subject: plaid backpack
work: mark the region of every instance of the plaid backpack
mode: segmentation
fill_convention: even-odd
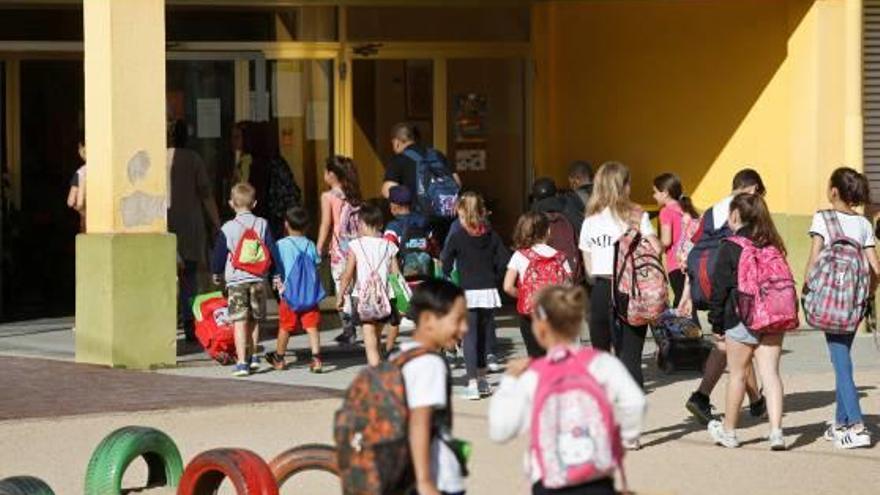
[[[821,214],[830,237],[829,241],[820,253],[806,280],[802,301],[807,323],[813,327],[832,333],[851,333],[856,331],[860,322],[865,315],[870,295],[870,272],[868,262],[862,246],[855,240],[845,235],[836,214],[830,210],[822,210]]]
[[[731,236],[725,240],[736,244],[742,248],[737,270],[737,280],[736,301],[738,314],[746,327],[755,332],[778,332],[796,329],[799,324],[797,297],[793,275],[783,253],[774,246],[757,247],[747,238],[740,236]]]
[[[640,233],[640,224],[643,211],[637,207],[631,214],[627,229],[615,244],[614,267],[612,282],[613,291],[612,302],[618,316],[631,326],[641,326],[651,323],[661,316],[668,306],[668,288],[666,274],[659,254],[651,243]]]
[[[519,283],[519,296],[517,302],[517,311],[523,315],[531,315],[534,304],[534,299],[538,292],[546,286],[555,285],[568,285],[572,283],[571,275],[565,269],[566,255],[560,251],[549,257],[541,256],[532,249],[525,249],[518,251],[528,259],[529,263]]]

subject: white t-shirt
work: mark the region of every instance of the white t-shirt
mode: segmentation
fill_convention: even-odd
[[[512,256],[507,266],[507,269],[514,270],[518,273],[518,278],[521,280],[524,276],[529,264],[528,258],[517,249]],[[537,244],[531,248],[534,252],[543,257],[551,257],[556,255],[558,251],[552,247],[546,244]],[[571,268],[567,260],[564,263],[565,272],[571,273]]]
[[[627,223],[619,219],[611,212],[610,208],[606,207],[600,213],[589,216],[585,219],[581,231],[579,247],[583,252],[591,254],[591,266],[589,271],[591,276],[612,276],[613,270],[615,243],[623,234],[627,227]],[[648,212],[644,212],[640,224],[640,231],[643,236],[656,235],[655,231],[649,219]]]
[[[727,223],[730,211],[730,206],[735,196],[731,195],[731,196],[726,197],[714,205],[712,206],[713,220],[713,226],[715,230]]]
[[[407,403],[409,408],[429,407],[440,409],[447,407],[447,388],[448,372],[446,363],[439,355],[428,354],[413,359],[403,366],[402,372],[406,388]],[[431,469],[432,477],[438,490],[442,492],[465,492],[464,479],[457,458],[447,445],[440,440],[436,438],[432,441],[431,450]],[[415,342],[405,342],[399,345],[402,353],[420,346]]]
[[[391,242],[384,238],[378,237],[361,237],[352,241],[349,246],[351,251],[355,255],[357,262],[357,280],[358,288],[369,279],[374,270],[382,280],[388,281],[391,264],[398,252],[398,248]],[[393,293],[389,282],[388,287],[388,293],[390,297]]]
[[[850,214],[838,211],[834,211],[839,222],[844,235],[852,239],[864,248],[875,246],[875,239],[873,229],[869,220],[863,216],[858,214]],[[831,237],[821,211],[814,214],[811,226],[809,231],[810,235],[818,235],[822,237],[826,246],[830,245]]]

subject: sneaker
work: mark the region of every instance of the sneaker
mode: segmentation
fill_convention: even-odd
[[[491,387],[487,380],[484,378],[482,378],[477,380],[477,386],[479,393],[481,397],[485,397],[491,395],[492,392]]]
[[[464,398],[468,400],[481,400],[481,395],[479,387],[477,380],[470,380],[467,387],[465,391]]]
[[[265,358],[268,364],[269,364],[275,369],[279,371],[283,371],[287,368],[287,364],[284,356],[279,354],[276,352],[271,352],[266,354],[265,353]]]
[[[318,374],[323,372],[323,363],[320,357],[313,357],[309,366],[309,372]]]
[[[866,448],[871,446],[871,436],[867,429],[863,428],[859,431],[855,431],[853,428],[849,428],[844,431],[840,437],[835,440],[835,448],[845,449]]]
[[[488,354],[486,359],[487,363],[487,367],[491,373],[496,373],[502,371],[503,368],[495,354]]]
[[[763,417],[767,412],[765,396],[761,395],[759,399],[754,402],[750,403],[749,407],[749,411],[752,417],[759,418]]]
[[[714,419],[708,422],[707,429],[715,444],[728,448],[735,448],[740,447],[735,432],[729,432],[724,430],[723,423],[718,420]]]
[[[709,397],[698,391],[692,394],[686,404],[687,409],[701,424],[706,425],[715,418],[713,412],[713,407],[710,402]]]
[[[636,451],[641,449],[641,444],[638,439],[632,440],[625,440],[625,438],[622,442],[623,448],[628,451]]]
[[[252,356],[249,363],[249,367],[251,371],[255,371],[259,370],[261,366],[260,362],[260,358],[258,356],[254,355],[255,356]]]
[[[233,372],[233,376],[238,377],[245,377],[250,374],[250,370],[248,365],[244,363],[239,363],[234,366]]]
[[[348,329],[344,329],[339,335],[334,338],[336,342],[342,345],[353,345],[355,341],[355,333]]]
[[[771,451],[783,451],[787,450],[787,449],[782,429],[778,429],[776,430],[772,430],[768,438]]]
[[[823,434],[823,438],[827,441],[832,442],[836,441],[842,437],[847,431],[846,427],[838,426],[832,421],[827,423],[828,425],[826,429]]]

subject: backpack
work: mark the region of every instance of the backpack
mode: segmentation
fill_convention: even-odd
[[[641,326],[654,322],[668,307],[668,287],[666,274],[658,252],[650,242],[640,233],[640,221],[643,211],[637,208],[632,214],[627,230],[615,243],[614,266],[612,281],[613,292],[612,303],[619,317],[631,326]]]
[[[741,236],[731,236],[725,240],[734,243],[742,248],[737,270],[737,282],[736,301],[738,314],[743,324],[752,332],[777,332],[796,329],[799,324],[797,296],[794,279],[789,266],[782,252],[774,246],[756,247],[751,240]]]
[[[686,266],[688,277],[690,281],[691,296],[694,307],[700,310],[708,310],[712,291],[712,280],[714,276],[720,245],[723,240],[733,234],[726,222],[716,229],[713,218],[713,207],[705,211],[692,239],[693,244],[688,254]]]
[[[213,292],[198,296],[194,299],[192,309],[195,319],[195,336],[210,357],[222,365],[233,364],[236,359],[233,326],[228,317],[228,309],[226,300],[221,292]]]
[[[683,213],[681,223],[681,232],[678,240],[673,249],[673,255],[681,267],[686,267],[688,256],[694,245],[693,239],[700,227],[700,221],[692,217],[686,213]]]
[[[830,237],[828,246],[823,247],[816,262],[807,276],[803,298],[803,307],[806,320],[810,326],[832,333],[851,333],[856,331],[861,320],[865,315],[869,303],[871,274],[865,253],[858,242],[844,234],[836,214],[832,211],[825,210],[821,212]]]
[[[400,240],[399,262],[402,274],[406,280],[425,280],[432,277],[434,272],[434,259],[430,252],[430,232],[426,222],[411,218],[407,218],[403,223],[403,233]]]
[[[267,273],[272,262],[269,250],[256,228],[259,218],[255,218],[253,225],[249,228],[237,219],[235,221],[242,227],[243,231],[231,259],[232,266],[237,270],[244,271],[253,275],[261,277]]]
[[[294,176],[287,162],[282,157],[275,157],[269,163],[269,180],[267,200],[267,208],[270,215],[274,218],[279,219],[283,219],[288,209],[301,204],[302,195],[302,191],[296,183]]]
[[[419,211],[425,215],[450,219],[456,217],[456,210],[455,206],[460,192],[460,187],[436,150],[429,148],[424,157],[411,147],[404,151],[404,155],[416,162],[417,194]]]
[[[553,256],[541,256],[531,248],[518,251],[528,259],[528,265],[519,284],[519,296],[517,302],[517,311],[522,315],[531,315],[534,304],[534,299],[538,292],[546,286],[555,285],[568,285],[572,283],[571,275],[565,269],[565,255],[558,250]]]
[[[316,308],[326,296],[317,268],[306,252],[298,249],[294,241],[289,239],[285,239],[280,242],[289,244],[297,252],[292,265],[286,274],[282,296],[284,300],[291,309],[298,313]]]
[[[591,348],[573,349],[562,346],[550,349],[546,357],[534,361],[529,368],[539,374],[531,420],[530,456],[540,466],[544,488],[555,489],[576,486],[592,481],[613,476],[616,469],[622,469],[623,450],[619,427],[614,419],[613,407],[603,388],[588,371],[589,365],[601,353]]]
[[[387,244],[386,251],[379,263],[376,267],[370,266],[365,249],[363,252],[364,256],[363,261],[368,265],[369,273],[367,280],[358,283],[358,288],[356,296],[357,302],[357,312],[361,322],[370,322],[379,321],[384,319],[391,315],[392,309],[388,292],[388,282],[379,276],[378,269],[387,259]],[[363,250],[363,245],[361,244],[361,249]]]
[[[340,215],[340,224],[339,231],[337,235],[337,242],[344,257],[348,255],[350,243],[356,238],[360,237],[360,206],[354,206],[343,198],[340,198],[344,200]]]
[[[432,352],[422,347],[416,347],[374,367],[367,367],[360,371],[346,391],[342,407],[335,412],[334,429],[338,467],[344,495],[408,495],[415,484],[415,478],[409,446],[408,427],[409,412],[406,399],[406,392],[402,369],[409,361]],[[451,427],[451,415],[434,413],[435,421],[445,421]],[[447,380],[447,399],[450,399],[451,380]]]
[[[550,221],[548,245],[563,253],[568,262],[572,272],[572,282],[579,284],[583,281],[585,277],[582,254],[579,248],[574,227],[564,215],[554,212],[545,213]]]

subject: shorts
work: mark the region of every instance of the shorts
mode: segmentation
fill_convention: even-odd
[[[249,320],[260,321],[264,320],[266,315],[266,305],[267,293],[265,281],[250,282],[233,285],[227,287],[228,308],[228,314],[230,321],[236,322]]]
[[[357,326],[365,324],[382,325],[399,326],[402,320],[401,316],[396,306],[396,299],[390,299],[391,308],[391,312],[389,316],[376,321],[365,321],[361,319],[356,310],[358,301],[356,297],[352,297],[352,303],[355,310],[353,313],[353,324]]]
[[[290,308],[288,304],[282,299],[279,306],[279,329],[287,332],[292,333],[300,329],[319,328],[321,321],[321,313],[318,307],[305,311],[297,312]]]
[[[748,345],[758,345],[760,342],[760,336],[749,330],[743,323],[739,323],[738,325],[725,331],[725,339],[730,339],[736,342]]]

